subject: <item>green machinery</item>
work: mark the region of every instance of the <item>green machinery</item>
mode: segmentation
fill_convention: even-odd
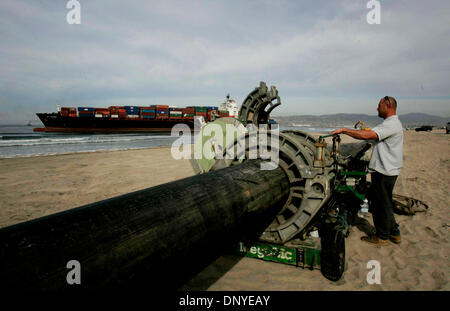
[[[340,136],[327,135],[316,138],[304,132],[292,130],[280,131],[276,128],[267,128],[270,111],[281,104],[276,87],[268,88],[263,81],[244,101],[239,114],[239,121],[222,119],[208,124],[200,132],[195,144],[197,148],[209,151],[214,155],[208,159],[202,158],[191,161],[194,168],[199,174],[240,164],[249,159],[257,158],[266,160],[266,169],[270,169],[269,165],[282,168],[289,181],[289,196],[271,224],[260,234],[257,240],[242,242],[238,248],[242,255],[309,268],[320,268],[324,276],[331,280],[338,280],[343,274],[345,262],[345,238],[349,233],[348,224],[354,220],[364,201],[368,185],[366,178],[368,171],[368,158],[367,153],[371,146],[367,143],[349,144],[340,144]],[[226,140],[227,135],[232,140]]]

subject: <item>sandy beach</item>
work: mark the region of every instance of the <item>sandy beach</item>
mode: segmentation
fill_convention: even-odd
[[[187,290],[323,290],[449,290],[450,264],[449,258],[450,246],[448,233],[450,224],[449,211],[450,135],[446,135],[444,130],[435,130],[431,132],[404,131],[404,166],[395,186],[394,193],[410,196],[423,201],[429,205],[429,211],[411,216],[395,215],[403,236],[403,243],[379,248],[361,242],[359,238],[365,234],[353,226],[350,235],[346,240],[346,270],[343,278],[337,282],[331,282],[324,278],[319,270],[311,270],[254,259],[229,256],[222,256],[181,288]],[[171,157],[170,148],[156,148],[135,150],[85,153],[22,158],[0,159],[0,228],[104,199],[191,176],[195,174],[188,160],[175,160]],[[381,284],[369,285],[365,279],[369,270],[366,266],[369,260],[378,260],[381,265]],[[353,141],[346,136],[344,143]]]

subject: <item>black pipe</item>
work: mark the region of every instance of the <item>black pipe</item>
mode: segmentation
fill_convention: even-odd
[[[289,191],[288,179],[281,168],[268,171],[260,170],[260,160],[250,160],[243,164],[161,185],[90,204],[48,216],[0,229],[0,287],[4,289],[35,290],[63,290],[76,288],[86,289],[151,287],[157,289],[176,288],[217,257],[224,249],[236,243],[245,236],[255,234],[267,227],[284,204]],[[74,270],[65,266],[71,259],[80,262],[80,284],[69,285],[66,280],[68,273]],[[151,178],[153,172],[142,172]]]

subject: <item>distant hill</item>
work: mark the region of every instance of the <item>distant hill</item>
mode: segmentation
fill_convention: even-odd
[[[382,122],[382,119],[375,115],[338,113],[340,114],[332,114],[316,116],[310,115],[300,115],[280,117],[270,116],[281,125],[290,126],[301,126],[324,127],[351,127],[358,121],[362,121],[367,126],[372,127]],[[450,117],[441,117],[420,113],[411,113],[398,116],[404,127],[415,127],[423,125],[430,125],[438,127],[445,126],[447,122],[450,122]]]

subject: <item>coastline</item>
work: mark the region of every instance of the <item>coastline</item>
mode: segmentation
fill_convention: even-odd
[[[98,150],[84,150],[76,152],[70,151],[72,152],[62,152],[56,153],[42,154],[20,155],[13,156],[7,157],[0,157],[0,160],[5,159],[9,159],[30,158],[39,158],[44,157],[61,156],[77,154],[101,153],[118,152],[123,151],[144,150],[151,149],[155,149],[162,148],[160,149],[169,148],[171,147],[163,146],[155,146],[153,147],[146,147],[130,148],[120,149]]]

